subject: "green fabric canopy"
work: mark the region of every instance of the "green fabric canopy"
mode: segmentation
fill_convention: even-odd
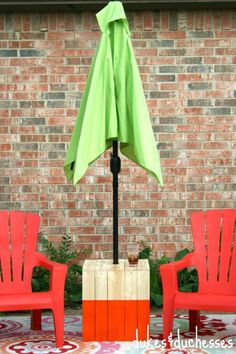
[[[121,1],[112,1],[96,15],[102,33],[99,45],[91,67],[86,87],[64,165],[64,170],[68,181],[72,180],[75,185],[85,173],[89,165],[101,155],[104,151],[112,146],[112,140],[120,141],[120,149],[121,153],[145,169],[149,174],[158,179],[162,186],[163,182],[159,158],[142,87],[141,80],[132,47],[127,19]]]

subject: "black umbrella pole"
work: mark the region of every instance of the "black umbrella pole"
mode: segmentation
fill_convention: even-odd
[[[113,175],[113,264],[118,264],[119,255],[118,244],[118,191],[118,175],[120,171],[120,168],[121,164],[120,159],[118,155],[118,143],[117,141],[113,141],[113,151],[111,155],[110,165],[110,169]]]

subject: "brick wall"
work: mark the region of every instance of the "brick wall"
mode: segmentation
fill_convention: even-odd
[[[162,162],[165,185],[163,189],[140,168],[122,158],[122,171],[120,175],[120,242],[122,251],[129,236],[145,239],[152,244],[153,250],[170,254],[186,246],[191,247],[191,237],[189,223],[189,213],[195,209],[236,207],[235,199],[236,171],[235,165],[236,127],[236,11],[210,12],[162,12],[127,13],[133,42],[153,127]],[[19,14],[0,14],[0,209],[34,210],[42,215],[41,229],[54,241],[59,241],[62,234],[69,233],[80,246],[90,246],[98,256],[111,256],[112,214],[111,175],[109,169],[109,151],[90,167],[86,175],[76,187],[66,183],[62,166],[85,85],[90,64],[100,36],[94,13],[65,13],[55,14],[23,13]]]

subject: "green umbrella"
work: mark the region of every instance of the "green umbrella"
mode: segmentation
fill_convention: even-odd
[[[119,140],[121,153],[145,169],[149,174],[158,179],[162,186],[163,182],[159,158],[142,87],[141,80],[132,47],[127,19],[121,1],[112,1],[96,15],[102,33],[96,54],[93,60],[85,90],[64,165],[64,170],[68,181],[72,180],[75,185],[85,173],[89,165],[101,155],[104,151],[113,146],[113,162],[111,162],[111,169],[116,182],[112,183],[117,185],[117,178],[120,168],[120,162],[117,153],[117,144]],[[118,218],[117,193],[115,190],[115,203],[113,209],[113,215],[117,230],[114,243],[118,244]],[[113,254],[114,263],[118,263],[118,249],[116,244]]]

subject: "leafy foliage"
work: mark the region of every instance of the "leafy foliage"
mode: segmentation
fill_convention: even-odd
[[[75,250],[73,248],[73,239],[68,235],[64,235],[60,244],[58,245],[51,243],[41,232],[39,235],[39,240],[41,243],[42,253],[46,254],[49,259],[61,263],[68,264],[68,269],[65,286],[65,305],[72,308],[78,306],[82,299],[82,267],[76,263],[80,254],[89,254],[91,251],[87,249]],[[184,249],[177,253],[174,259],[172,259],[164,255],[159,258],[154,258],[151,247],[141,240],[140,245],[139,259],[148,259],[150,268],[150,297],[152,305],[159,307],[162,306],[163,299],[162,290],[162,285],[160,273],[160,265],[168,263],[172,261],[176,261],[181,259],[190,252],[188,249]],[[178,272],[178,283],[180,291],[197,291],[198,287],[198,282],[197,271],[194,269],[189,269],[185,268]],[[33,291],[47,291],[49,287],[49,271],[40,267],[35,267],[33,274],[32,285]]]
[[[188,292],[196,292],[198,289],[198,277],[196,269],[189,268],[184,268],[178,272],[178,283],[179,291]],[[190,252],[188,249],[183,249],[177,253],[173,261],[177,261],[181,259]]]
[[[65,234],[62,238],[62,242],[58,245],[56,245],[48,240],[41,232],[39,235],[39,239],[42,248],[42,252],[47,255],[48,258],[53,261],[65,264],[68,264],[68,269],[65,286],[65,305],[69,307],[75,307],[81,302],[82,298],[82,268],[79,264],[71,262],[77,260],[80,254],[89,254],[91,251],[87,249],[76,250],[72,249],[73,243],[71,236]],[[32,287],[33,291],[47,291],[49,288],[49,279],[50,275],[49,271],[41,267],[35,267],[34,272],[33,270]]]
[[[149,245],[148,245],[142,240],[140,246],[142,248],[139,254],[139,259],[148,259],[150,268],[150,297],[152,305],[159,307],[162,306],[163,300],[162,284],[161,280],[160,271],[160,265],[168,263],[172,261],[176,261],[182,259],[185,255],[191,252],[187,249],[182,250],[177,253],[174,259],[172,259],[164,255],[160,258],[154,259],[152,251]],[[185,292],[197,291],[198,287],[198,278],[196,269],[188,269],[186,268],[178,272],[178,281],[179,291],[187,291]]]

